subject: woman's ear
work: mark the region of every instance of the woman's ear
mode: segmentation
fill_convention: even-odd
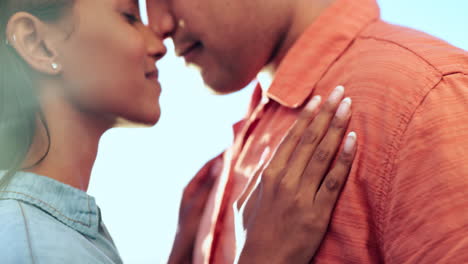
[[[8,22],[6,31],[7,37],[9,43],[25,61],[29,65],[35,70],[41,73],[51,75],[58,75],[61,71],[61,67],[60,63],[56,61],[58,57],[57,49],[52,45],[53,41],[50,26],[44,23],[31,14],[24,12],[18,12],[11,17]]]

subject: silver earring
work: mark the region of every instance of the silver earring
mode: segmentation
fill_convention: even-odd
[[[53,62],[51,65],[53,70],[57,70],[59,65],[57,63]]]
[[[6,38],[5,41],[6,45],[10,46],[10,42],[8,38]],[[12,39],[13,43],[16,42],[16,36],[14,35],[13,34]]]

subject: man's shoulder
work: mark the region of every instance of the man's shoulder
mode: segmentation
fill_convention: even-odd
[[[387,23],[379,20],[366,27],[344,53],[331,70],[333,76],[339,76],[344,84],[349,87],[354,86],[366,86],[358,91],[360,96],[367,101],[372,100],[379,100],[379,105],[389,100],[393,102],[398,97],[401,104],[400,111],[412,112],[432,90],[440,85],[448,77],[454,75],[468,75],[468,52],[453,46],[444,41],[425,33],[412,29]],[[462,89],[467,89],[462,85],[456,84],[457,87],[450,87],[451,91],[455,93]],[[374,92],[366,92],[362,89],[372,90]],[[379,94],[374,93],[378,90]]]
[[[452,45],[447,42],[426,33],[413,29],[401,26],[395,25],[380,20],[368,26],[359,36],[357,39],[373,41],[374,45],[379,48],[382,56],[391,55],[395,60],[400,56],[396,52],[411,54],[415,59],[421,62],[413,66],[428,66],[438,73],[442,76],[454,73],[468,73],[468,52]],[[408,63],[404,60],[400,61],[403,64]]]

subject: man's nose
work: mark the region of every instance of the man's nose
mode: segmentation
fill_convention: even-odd
[[[175,29],[175,24],[174,19],[170,11],[169,6],[166,0],[146,0],[147,4],[147,8],[149,21],[149,26],[155,34],[157,34],[160,38],[164,39],[171,36]]]

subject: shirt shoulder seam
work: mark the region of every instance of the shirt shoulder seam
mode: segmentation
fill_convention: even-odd
[[[380,248],[384,249],[384,240],[386,229],[385,219],[387,218],[388,204],[384,202],[388,200],[388,196],[392,189],[392,183],[393,181],[397,155],[400,151],[403,137],[406,133],[411,122],[419,109],[431,92],[441,84],[446,76],[453,75],[459,73],[454,73],[446,75],[442,75],[438,81],[422,96],[416,106],[412,108],[407,118],[403,116],[400,119],[400,123],[397,129],[396,134],[390,145],[390,151],[389,151],[378,189],[379,189],[377,213],[378,235]]]
[[[31,242],[31,238],[29,230],[29,226],[27,221],[26,219],[26,215],[24,211],[24,209],[22,205],[18,200],[17,202],[21,212],[25,228],[26,238],[28,246],[30,258],[31,258],[31,263],[34,264],[36,263],[33,256],[33,252]]]
[[[444,78],[454,75],[461,75],[468,76],[468,73],[463,72],[459,71],[455,72],[453,72],[447,73],[442,76]],[[439,82],[434,88],[438,86],[440,82]]]
[[[445,75],[445,74],[427,59],[412,49],[398,42],[383,38],[381,38],[373,36],[358,36],[358,38],[363,39],[370,39],[383,42],[389,43],[399,47],[411,53],[423,61],[428,65],[441,76],[441,77]]]

